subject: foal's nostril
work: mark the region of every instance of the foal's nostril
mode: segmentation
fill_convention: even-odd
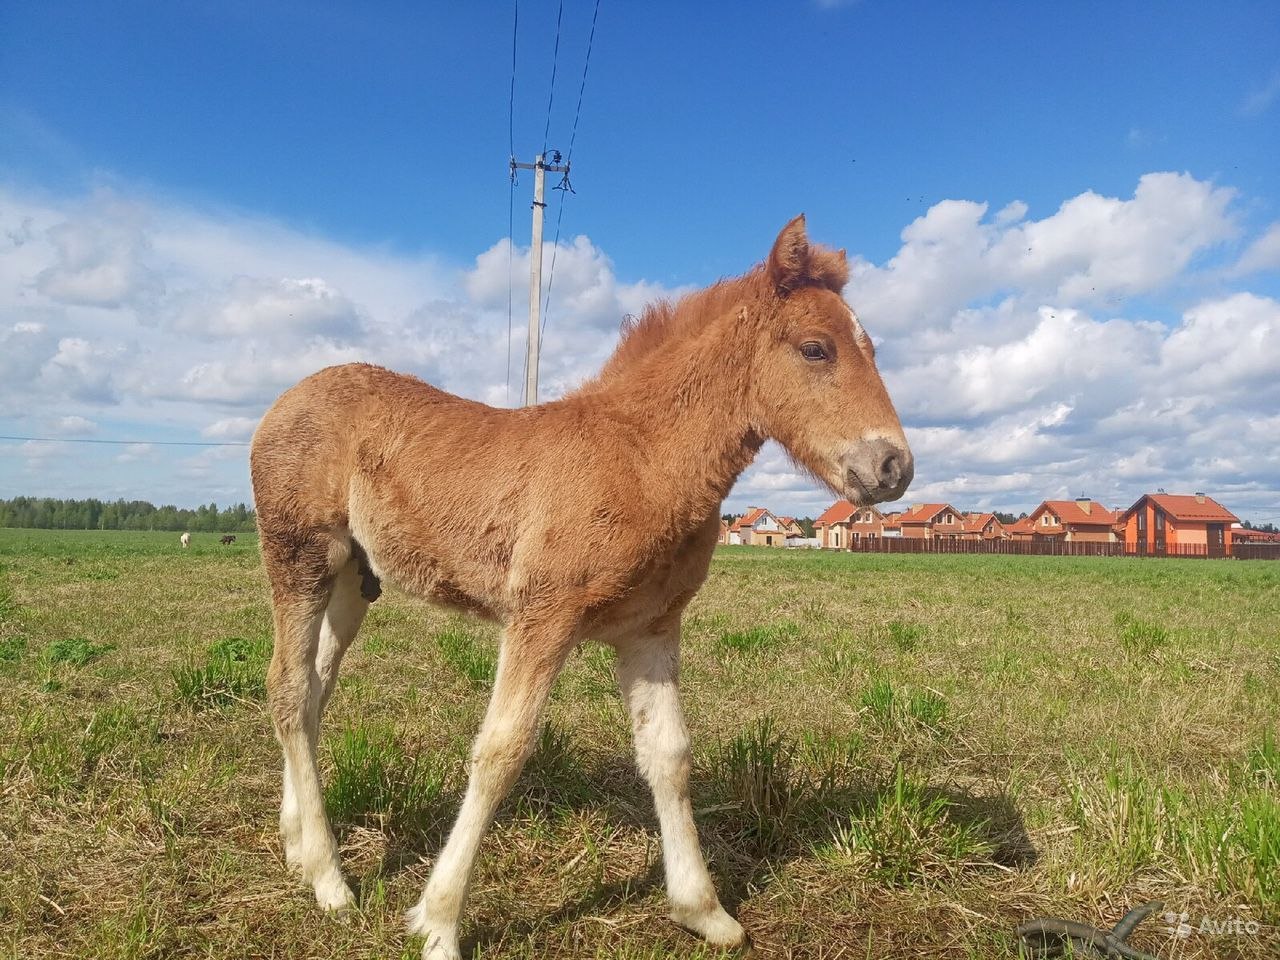
[[[888,488],[893,488],[897,486],[901,478],[902,472],[901,460],[898,454],[894,452],[889,454],[880,465],[877,476],[880,486]]]

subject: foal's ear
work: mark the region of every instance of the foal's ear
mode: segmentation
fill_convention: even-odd
[[[805,283],[809,278],[810,245],[807,238],[804,214],[800,214],[789,222],[779,234],[768,258],[766,268],[768,278],[771,284],[780,295],[785,295]]]

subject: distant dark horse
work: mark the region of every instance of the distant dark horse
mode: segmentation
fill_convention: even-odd
[[[223,545],[228,545],[233,544],[236,540],[236,535],[225,535],[221,537],[220,542]]]

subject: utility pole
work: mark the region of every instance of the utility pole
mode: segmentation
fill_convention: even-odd
[[[515,162],[514,156],[510,160],[510,167],[513,183],[517,169],[533,169],[535,176],[534,190],[531,259],[531,273],[529,297],[529,326],[526,359],[526,370],[525,405],[530,406],[537,404],[538,373],[540,342],[540,305],[543,225],[545,205],[544,196],[545,171],[564,173],[563,187],[567,188],[569,164],[560,165],[560,151],[553,151],[554,164],[545,163],[545,154],[540,153],[533,164]]]

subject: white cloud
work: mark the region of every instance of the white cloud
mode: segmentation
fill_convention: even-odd
[[[80,437],[89,436],[97,431],[98,425],[87,418],[77,415],[70,415],[57,418],[52,424],[52,431],[64,436]]]
[[[151,443],[133,443],[125,445],[122,451],[115,456],[117,463],[129,463],[148,460],[152,459],[155,448]]]
[[[6,461],[16,462],[24,482],[30,484],[30,476],[41,477],[46,476],[56,465],[60,466],[70,462],[73,454],[73,445],[62,442],[27,441],[17,445],[0,444],[0,465],[6,465]]]
[[[232,406],[250,405],[264,408],[287,387],[313,372],[327,366],[367,359],[369,355],[357,347],[345,347],[324,341],[319,341],[282,352],[249,344],[238,357],[204,362],[189,368],[178,377],[155,384],[153,395],[160,399],[183,400]]]
[[[176,330],[212,338],[255,338],[288,341],[305,336],[320,337],[340,342],[354,342],[364,331],[358,309],[347,297],[320,278],[266,278],[237,276],[210,296],[180,300],[169,325]]]
[[[1142,176],[1132,199],[1123,200],[1086,192],[1063,203],[1055,213],[1041,220],[1025,220],[1026,204],[1011,204],[989,221],[986,203],[948,200],[937,203],[903,230],[901,250],[882,268],[855,257],[849,294],[871,331],[884,335],[938,326],[976,301],[1008,296],[1066,307],[1083,307],[1161,290],[1182,275],[1195,256],[1234,236],[1238,229],[1229,208],[1235,192],[1183,174],[1153,173]]]
[[[1064,397],[1096,389],[1125,391],[1123,384],[1135,363],[1150,362],[1157,352],[1160,336],[1155,325],[1140,325],[1125,321],[1097,322],[1076,310],[1040,307],[1034,327],[1022,337],[996,345],[978,345],[932,356],[923,362],[886,375],[901,415],[929,420],[965,420],[1022,408],[1047,397]]]
[[[1280,222],[1272,223],[1266,231],[1251,242],[1235,265],[1230,268],[1229,274],[1235,278],[1267,270],[1280,270]]]
[[[94,343],[79,337],[63,337],[58,342],[56,351],[40,368],[40,382],[50,393],[64,395],[74,400],[104,405],[118,403],[119,396],[113,377],[113,365],[123,352],[123,348]]]
[[[201,429],[201,435],[206,438],[218,441],[232,441],[249,440],[258,423],[258,418],[238,416],[220,419]]]
[[[1152,486],[1220,491],[1240,511],[1280,500],[1280,304],[1239,285],[1280,260],[1280,224],[1253,238],[1233,266],[1221,262],[1241,228],[1231,189],[1183,174],[1144,175],[1128,199],[1081,193],[1038,220],[1020,200],[996,210],[971,200],[940,201],[903,229],[901,249],[883,265],[855,257],[848,295],[878,343],[880,363],[917,455],[917,478],[908,498],[955,500],[959,506],[1020,508],[1044,498],[1088,493],[1116,506]],[[362,359],[412,373],[453,392],[499,405],[508,402],[507,284],[514,283],[510,403],[520,399],[529,250],[499,242],[455,267],[432,255],[355,248],[238,213],[197,210],[103,191],[81,203],[0,188],[0,415],[12,424],[71,438],[95,430],[108,407],[115,436],[144,441],[177,434],[223,442],[245,440],[275,396],[305,375],[328,364]],[[154,445],[98,451],[91,445],[48,444],[4,449],[0,487],[54,493],[141,495],[184,502],[249,499],[245,447],[218,447],[192,454]],[[616,343],[619,321],[655,298],[680,293],[642,280],[626,281],[603,250],[581,236],[543,251],[547,277],[555,258],[542,366],[542,399],[556,397],[595,372]],[[727,506],[766,505],[782,513],[815,515],[831,497],[771,443],[737,485]]]
[[[112,308],[143,299],[153,298],[163,292],[164,284],[159,275],[145,264],[149,248],[144,231],[145,219],[140,209],[108,195],[98,194],[85,210],[48,228],[44,234],[55,251],[55,262],[37,275],[34,285],[50,300],[61,303]],[[21,228],[29,236],[32,220],[27,218]]]

